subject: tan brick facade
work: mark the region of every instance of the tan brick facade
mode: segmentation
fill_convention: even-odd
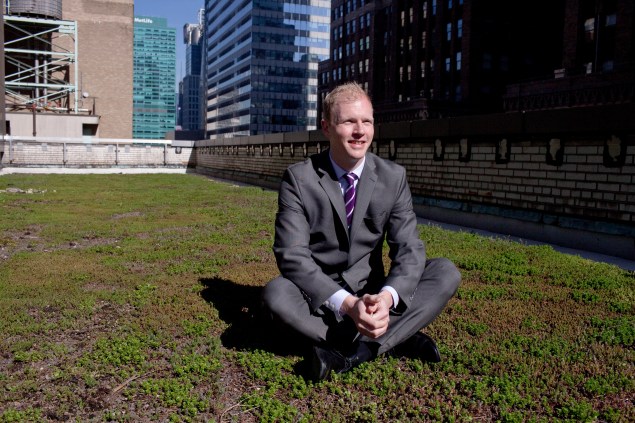
[[[80,101],[80,108],[92,109],[94,101],[96,114],[100,116],[99,137],[132,139],[133,49],[133,0],[63,0],[63,19],[77,21],[78,30],[78,49],[77,54],[79,66],[79,96],[83,92],[89,93],[89,97]]]

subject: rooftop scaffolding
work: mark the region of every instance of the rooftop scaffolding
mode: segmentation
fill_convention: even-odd
[[[6,72],[5,83],[6,106],[8,110],[43,110],[61,113],[71,113],[90,112],[78,109],[78,96],[77,25],[75,21],[60,20],[8,15],[4,15],[5,37],[4,47]]]

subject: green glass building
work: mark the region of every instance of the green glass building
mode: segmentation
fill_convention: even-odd
[[[175,129],[176,117],[176,29],[167,27],[167,19],[154,17],[134,16],[133,80],[133,139],[163,139],[166,133]]]

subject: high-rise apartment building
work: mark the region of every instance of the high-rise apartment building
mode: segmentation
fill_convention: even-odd
[[[558,15],[563,16],[561,37],[552,41],[558,48],[559,54],[553,68],[546,73],[508,86],[504,99],[505,112],[534,110],[634,103],[635,97],[635,3],[631,0],[564,0],[554,4],[558,9]]]
[[[373,99],[376,122],[402,121],[519,110],[598,104],[631,101],[635,77],[633,52],[634,38],[633,0],[538,0],[521,3],[501,0],[332,0],[331,57],[321,64],[319,93],[321,100],[331,88],[345,81],[354,80],[365,86]]]
[[[328,57],[329,51],[330,1],[310,0],[277,1],[273,0],[206,0],[206,47],[205,64],[207,84],[207,107],[206,134],[208,138],[214,138],[311,130],[317,127],[317,91],[318,63]]]
[[[199,23],[195,24],[188,23],[184,25],[183,32],[183,41],[186,45],[185,58],[185,74],[179,85],[178,125],[184,130],[188,131],[193,130],[202,130],[204,127],[204,82],[202,78],[202,60],[204,39],[202,34],[204,29],[203,25],[204,13],[204,9],[201,9],[199,15]]]
[[[176,97],[175,92],[176,70],[176,30],[167,26],[166,18],[135,16],[134,24],[133,121],[133,138],[140,139],[163,139],[167,132],[174,130],[176,121]]]

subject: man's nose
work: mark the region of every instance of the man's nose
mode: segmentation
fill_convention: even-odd
[[[358,121],[354,123],[354,127],[353,129],[354,133],[358,134],[362,134],[365,133],[365,130],[363,122],[359,121]]]

